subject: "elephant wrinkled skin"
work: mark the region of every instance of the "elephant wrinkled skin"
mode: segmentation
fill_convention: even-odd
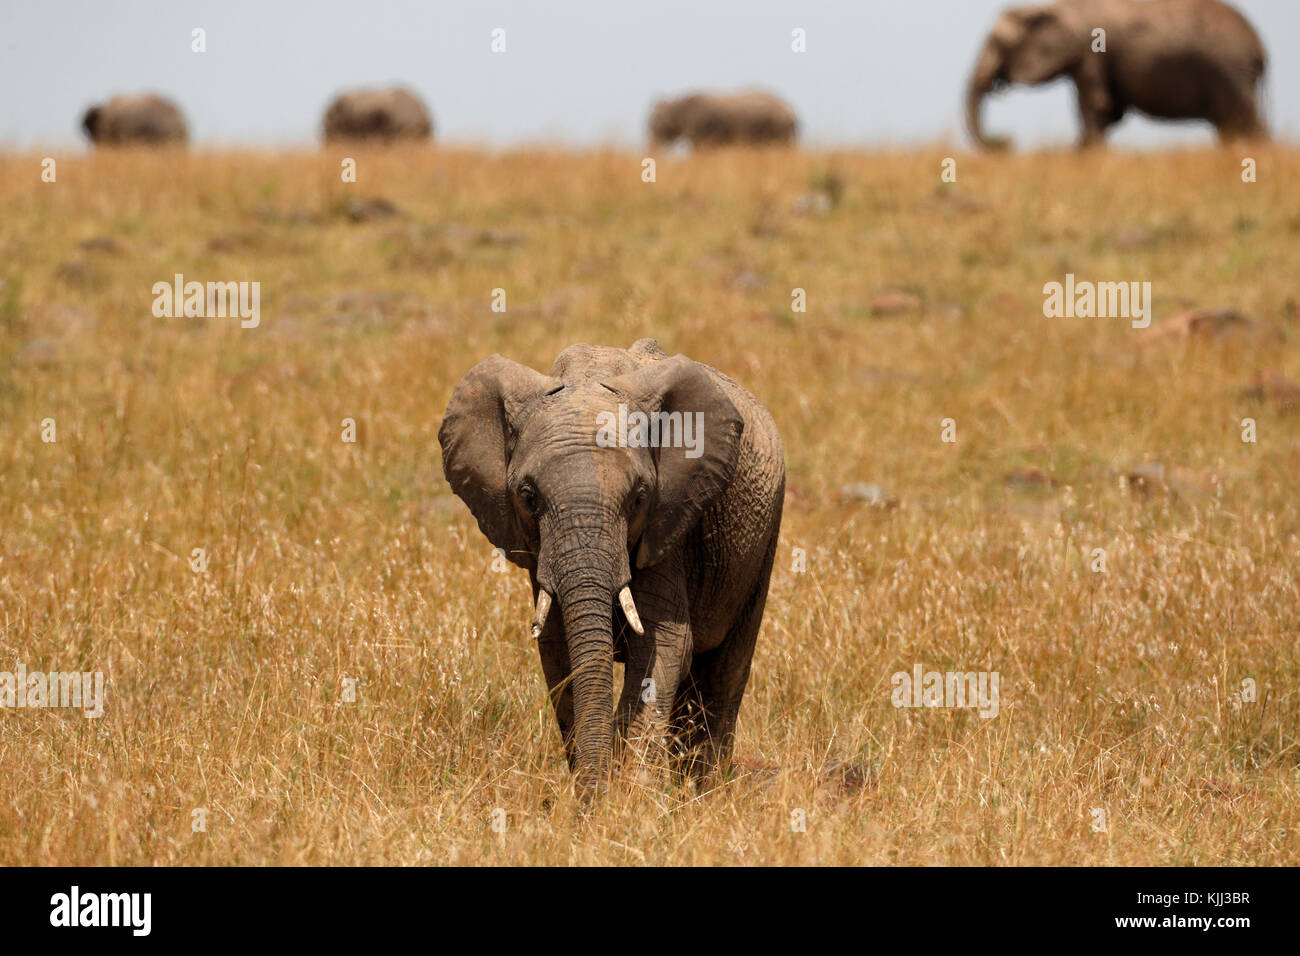
[[[666,742],[679,768],[702,776],[726,764],[764,608],[780,525],[784,488],[784,453],[774,421],[756,398],[725,375],[680,355],[669,358],[653,340],[642,339],[627,350],[576,344],[560,354],[547,376],[495,354],[472,369],[453,390],[439,433],[444,469],[453,491],[467,503],[489,541],[530,574],[535,604],[533,629],[567,757],[581,792],[589,794],[605,787],[615,749],[634,742],[640,754]],[[637,411],[664,422],[656,448],[634,429]],[[613,708],[613,662],[625,662],[623,692]],[[613,421],[633,423],[615,442],[603,431]]]
[[[1132,109],[1163,119],[1205,119],[1214,124],[1222,140],[1267,136],[1255,96],[1266,67],[1266,55],[1258,35],[1241,14],[1218,0],[1064,0],[1053,5],[1012,8],[1002,13],[984,43],[967,89],[966,120],[973,139],[983,147],[1003,147],[1007,140],[986,135],[981,118],[983,98],[1003,84],[1039,85],[1067,75],[1075,84],[1082,127],[1080,147],[1101,143],[1107,130]],[[1105,51],[1101,47],[1095,31],[1104,30]]]

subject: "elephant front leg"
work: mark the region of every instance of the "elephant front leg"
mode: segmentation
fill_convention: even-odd
[[[1081,122],[1081,130],[1078,146],[1082,149],[1103,145],[1106,130],[1121,119],[1124,111],[1117,105],[1108,88],[1105,73],[1099,62],[1086,60],[1074,77],[1076,88],[1078,110]],[[1090,54],[1095,58],[1103,54]]]
[[[663,749],[670,717],[679,682],[690,665],[691,636],[686,589],[678,558],[673,557],[657,566],[640,571],[631,586],[646,634],[638,636],[625,624],[628,641],[628,652],[623,687],[616,713],[617,740],[638,759],[649,760],[655,751]]]

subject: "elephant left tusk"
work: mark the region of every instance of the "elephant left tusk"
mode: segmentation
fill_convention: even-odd
[[[618,595],[620,604],[624,614],[630,626],[637,635],[644,636],[644,629],[640,619],[629,587],[624,586]]]
[[[552,603],[551,595],[544,589],[540,589],[537,601],[535,614],[531,632],[534,640],[539,639]]]

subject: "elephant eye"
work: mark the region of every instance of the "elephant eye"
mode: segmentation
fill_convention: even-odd
[[[538,507],[536,493],[534,489],[529,485],[522,485],[517,492],[521,502],[529,512],[535,514]]]

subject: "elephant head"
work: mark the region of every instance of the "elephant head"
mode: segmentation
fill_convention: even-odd
[[[99,136],[99,126],[103,108],[99,106],[95,106],[88,109],[84,115],[82,121],[82,127],[87,137],[93,142],[97,140]]]
[[[567,359],[577,346],[562,353],[548,377],[496,354],[476,366],[455,386],[439,432],[444,470],[453,491],[466,502],[489,541],[533,576],[536,598],[532,635],[558,635],[561,623],[571,665],[574,721],[570,757],[580,789],[588,792],[601,785],[608,770],[613,740],[613,648],[616,601],[632,630],[643,630],[629,587],[634,571],[658,564],[675,549],[727,487],[736,470],[743,424],[740,414],[704,367],[682,356],[642,364],[623,354],[622,364],[608,364],[597,372]],[[677,435],[694,431],[694,440],[680,443],[635,441],[634,413],[678,423]],[[610,441],[612,423],[628,422],[627,441]]]
[[[981,113],[984,97],[1007,84],[1042,84],[1070,72],[1088,49],[1086,37],[1081,40],[1078,27],[1064,6],[1038,6],[1009,9],[1001,15],[985,41],[968,86],[966,102],[966,120],[972,139],[985,148],[1005,148],[1009,143],[1004,137],[990,137],[984,132]]]
[[[683,97],[678,99],[657,101],[652,110],[649,123],[652,147],[659,148],[671,144],[684,135],[686,131],[684,119],[686,111],[690,109],[692,100],[698,97]]]

